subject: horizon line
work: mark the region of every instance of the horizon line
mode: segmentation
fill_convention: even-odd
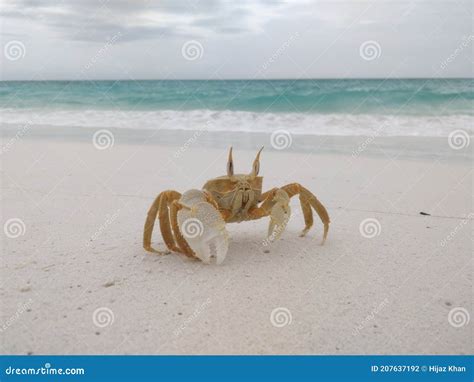
[[[172,79],[168,78],[164,79],[156,78],[141,78],[137,79],[115,78],[108,79],[104,78],[100,79],[0,79],[0,82],[63,82],[112,81],[310,81],[333,80],[454,80],[473,80],[474,77],[369,77],[371,78],[363,77],[322,77],[318,78],[270,78],[266,79],[246,78],[234,78],[214,79],[192,78],[180,78]]]

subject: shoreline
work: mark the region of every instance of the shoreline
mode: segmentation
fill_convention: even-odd
[[[178,151],[185,150],[190,147],[197,148],[216,148],[228,150],[230,141],[235,149],[251,150],[264,145],[268,151],[281,152],[322,154],[338,154],[347,156],[354,159],[360,156],[389,157],[416,160],[451,160],[463,162],[473,160],[473,151],[469,144],[459,149],[453,149],[448,137],[385,136],[371,135],[351,136],[286,134],[284,129],[280,136],[272,137],[271,133],[224,132],[220,131],[196,130],[177,130],[159,129],[155,130],[143,129],[71,127],[36,125],[18,125],[0,124],[2,132],[2,141],[0,146],[5,152],[5,147],[15,143],[19,139],[34,139],[70,142],[92,142],[95,132],[102,131],[110,132],[115,144],[134,145],[160,145],[178,148]]]

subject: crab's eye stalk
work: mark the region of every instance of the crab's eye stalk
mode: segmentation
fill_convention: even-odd
[[[251,177],[255,177],[258,175],[260,167],[260,155],[264,147],[262,145],[262,147],[258,152],[256,157],[253,163],[252,171],[250,174]]]
[[[227,167],[227,175],[230,177],[234,175],[234,167],[232,155],[232,147],[230,147],[228,158]]]

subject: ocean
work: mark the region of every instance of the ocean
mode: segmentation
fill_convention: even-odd
[[[28,82],[16,81],[0,82],[0,117],[3,124],[26,124],[69,127],[182,130],[198,130],[265,133],[284,128],[293,134],[347,136],[361,136],[375,134],[386,136],[421,136],[444,137],[455,129],[462,129],[473,134],[474,79],[406,79],[372,80],[349,79],[344,80],[202,80],[84,81],[40,81]]]

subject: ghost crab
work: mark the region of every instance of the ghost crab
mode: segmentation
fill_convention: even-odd
[[[170,190],[161,192],[156,198],[149,209],[144,227],[143,246],[146,251],[163,254],[167,251],[158,251],[151,246],[151,238],[155,222],[158,216],[162,236],[168,249],[193,258],[198,258],[206,263],[221,263],[225,258],[228,248],[228,235],[224,224],[258,219],[269,216],[268,241],[273,241],[280,237],[286,226],[291,213],[289,202],[291,197],[298,195],[304,218],[305,227],[299,236],[304,236],[313,225],[313,215],[312,208],[316,211],[324,225],[322,245],[327,238],[330,220],[327,211],[315,195],[298,183],[293,183],[262,193],[263,177],[259,175],[261,147],[254,161],[250,174],[235,174],[231,147],[229,151],[227,166],[227,175],[211,179],[205,183],[202,190],[193,189],[181,194],[176,191]]]

